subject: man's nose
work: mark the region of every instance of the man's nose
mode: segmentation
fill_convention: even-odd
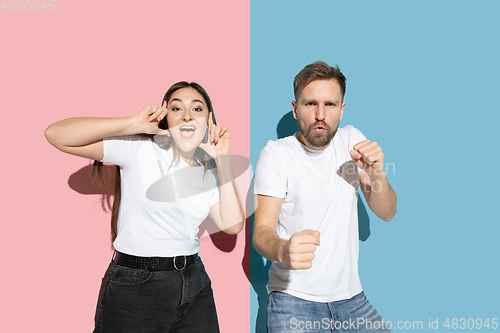
[[[317,120],[321,121],[325,119],[325,112],[324,107],[325,106],[319,105],[316,111],[316,120]]]

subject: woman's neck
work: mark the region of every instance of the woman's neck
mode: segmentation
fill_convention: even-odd
[[[193,167],[197,167],[201,165],[194,159],[194,151],[190,152],[179,152],[180,154],[180,158],[184,161],[190,166]]]

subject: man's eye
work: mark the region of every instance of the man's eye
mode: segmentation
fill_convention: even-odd
[[[312,102],[310,102],[305,104],[308,106],[311,106],[315,104]]]
[[[325,105],[332,107],[336,106],[335,105],[334,103],[328,103]]]

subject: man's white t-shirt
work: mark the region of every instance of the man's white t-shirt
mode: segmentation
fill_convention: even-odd
[[[118,235],[113,244],[117,251],[138,256],[162,256],[167,257],[196,254],[199,250],[198,228],[208,215],[211,206],[219,202],[219,195],[216,170],[210,169],[205,172],[204,167],[191,167],[180,158],[178,165],[172,166],[173,152],[160,147],[148,136],[133,135],[131,136],[110,137],[103,140],[104,154],[102,161],[120,166],[121,178],[121,201],[118,220]]]
[[[273,262],[269,272],[268,292],[281,291],[306,300],[318,302],[329,302],[348,299],[362,291],[358,273],[358,261],[359,241],[357,207],[360,170],[351,159],[350,151],[354,145],[365,139],[364,135],[352,126],[348,126],[339,129],[328,147],[323,150],[311,150],[301,143],[295,135],[274,141],[269,141],[261,153],[256,169],[255,180],[255,194],[280,198],[284,198],[281,208],[276,232],[280,238],[287,240],[294,234],[307,229],[320,231],[320,244],[316,249],[315,258],[312,262],[312,268],[303,270],[291,270],[286,263]]]

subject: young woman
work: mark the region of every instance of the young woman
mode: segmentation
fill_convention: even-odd
[[[219,332],[217,317],[210,281],[199,256],[198,227],[208,214],[221,230],[229,234],[241,232],[245,217],[232,170],[228,128],[216,125],[210,98],[203,88],[196,83],[178,82],[166,92],[161,106],[149,105],[133,116],[121,118],[69,118],[50,125],[44,133],[48,141],[63,152],[99,161],[94,171],[98,174],[103,162],[115,164],[119,170],[112,217],[112,237],[115,254],[103,279],[96,311],[94,333],[124,332]]]

